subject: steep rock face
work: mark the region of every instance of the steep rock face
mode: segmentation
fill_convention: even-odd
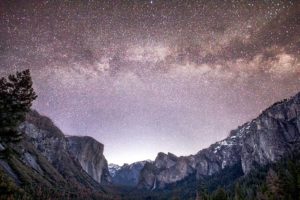
[[[78,160],[82,168],[95,180],[100,183],[109,183],[111,178],[109,173],[108,168],[107,162],[103,154],[104,146],[104,145],[98,142],[94,139],[90,137],[86,136],[82,137],[78,136],[71,136],[67,137],[67,144],[69,152]]]
[[[289,99],[275,104],[271,107],[264,111],[258,118],[254,120],[249,124],[251,132],[247,134],[243,141],[242,151],[241,156],[242,164],[244,172],[247,173],[257,164],[264,165],[270,162],[276,161],[287,153],[299,148],[300,140],[300,93],[295,96]]]
[[[194,172],[195,164],[194,157],[190,156],[191,157],[178,157],[171,153],[165,154],[160,152],[153,163],[147,163],[141,172],[140,180],[138,186],[140,188],[144,188],[153,190],[157,188],[163,188],[167,184],[173,183],[182,180],[190,174]]]
[[[60,160],[67,154],[66,149],[66,141],[63,134],[53,123],[49,118],[40,115],[35,111],[33,111],[28,114],[25,123],[21,124],[20,129],[25,133],[29,140],[36,148],[38,150],[52,163]]]
[[[210,146],[210,147],[199,152],[194,156],[193,155],[195,162],[195,168],[197,177],[202,176],[211,175],[217,172],[218,172],[226,167],[229,167],[234,165],[238,162],[240,161],[240,153],[241,149],[240,136],[239,136],[235,134],[230,137],[226,139],[216,143]]]
[[[40,115],[35,111],[33,111],[28,114],[25,122],[20,125],[20,130],[25,133],[20,143],[13,145],[9,159],[4,156],[0,156],[0,170],[4,172],[15,181],[15,183],[22,185],[29,185],[33,187],[41,187],[56,190],[58,187],[65,191],[88,191],[103,192],[103,187],[87,174],[82,168],[80,164],[67,150],[67,141],[62,133],[52,122],[49,118]],[[0,146],[5,148],[8,144],[2,143]]]
[[[103,155],[103,145],[92,138],[80,137],[70,137],[67,139],[64,135],[53,123],[49,118],[40,115],[35,111],[33,111],[28,114],[25,122],[19,128],[25,133],[27,142],[34,146],[37,151],[48,160],[53,167],[61,174],[68,179],[72,179],[85,182],[85,181],[93,183],[87,173],[98,183],[105,182],[105,183],[110,181],[108,174],[107,165],[106,161]],[[36,160],[36,156],[26,153],[26,149],[24,149],[25,152],[22,158],[23,161],[36,170],[41,171],[39,166]],[[85,160],[81,159],[85,154],[88,155]],[[87,174],[82,173],[83,168]],[[97,166],[100,168],[96,170]]]
[[[139,161],[141,162],[137,162],[130,164],[125,164],[122,166],[110,165],[111,167],[110,171],[112,171],[111,175],[112,177],[112,183],[116,185],[126,186],[130,186],[133,187],[137,185],[139,180],[140,172],[144,167],[144,166],[148,161]]]
[[[275,162],[287,154],[299,148],[300,144],[300,93],[289,99],[279,102],[266,109],[259,117],[239,127],[235,130],[231,131],[229,137],[212,145],[208,148],[200,151],[197,154],[186,157],[177,157],[172,154],[167,154],[159,153],[157,157],[153,163],[146,164],[144,168],[141,172],[138,188],[145,188],[149,189],[162,188],[167,184],[176,182],[183,179],[189,175],[195,173],[197,177],[211,175],[221,171],[225,168],[233,166],[238,163],[242,163],[242,169],[245,174],[258,165],[262,166],[272,162]]]

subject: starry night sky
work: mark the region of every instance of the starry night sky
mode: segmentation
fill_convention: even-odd
[[[22,69],[31,68],[35,88],[39,96],[34,105],[39,112],[50,117],[66,134],[79,135],[90,135],[105,145],[105,155],[110,162],[119,164],[147,159],[154,159],[158,152],[170,152],[180,155],[188,155],[194,153],[227,136],[230,130],[257,116],[261,111],[274,102],[290,96],[300,91],[300,1],[264,0],[250,1],[226,0],[203,1],[189,0],[126,0],[88,1],[0,0],[0,75],[6,75]]]

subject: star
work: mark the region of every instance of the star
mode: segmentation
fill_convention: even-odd
[[[0,75],[5,76],[15,71],[30,68],[33,77],[34,87],[39,97],[34,103],[33,108],[50,117],[65,134],[90,135],[105,145],[105,155],[109,161],[119,164],[154,158],[158,152],[170,152],[180,155],[193,154],[213,143],[226,137],[231,130],[256,116],[271,104],[294,94],[300,90],[299,39],[299,16],[300,4],[295,1],[254,1],[250,3],[246,1],[221,1],[217,3],[213,1],[182,0],[166,1],[89,1],[83,4],[78,1],[27,1],[21,5],[16,1],[3,0],[0,4]]]

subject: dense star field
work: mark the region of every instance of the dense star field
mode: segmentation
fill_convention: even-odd
[[[18,70],[29,68],[33,76],[34,86],[39,96],[34,105],[35,109],[52,118],[65,134],[90,135],[105,144],[105,154],[109,162],[120,164],[134,161],[154,158],[159,151],[170,152],[180,155],[186,155],[194,153],[210,144],[227,136],[230,130],[256,116],[273,102],[291,96],[300,90],[300,5],[299,1],[265,0],[250,1],[242,0],[213,1],[179,0],[165,1],[161,0],[71,1],[20,1],[0,0],[0,74],[3,76]]]

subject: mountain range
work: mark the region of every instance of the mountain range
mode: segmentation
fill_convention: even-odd
[[[171,153],[159,153],[154,161],[143,161],[121,166],[112,164],[108,165],[108,162],[103,154],[104,145],[89,136],[67,136],[48,118],[41,115],[36,111],[32,111],[27,115],[26,120],[19,128],[24,134],[23,140],[15,145],[8,156],[6,150],[8,145],[0,141],[0,178],[1,194],[8,196],[13,196],[17,199],[50,199],[64,198],[79,199],[171,199],[176,195],[181,199],[199,199],[199,185],[206,184],[212,191],[221,186],[227,188],[239,182],[243,183],[248,181],[247,177],[256,171],[281,162],[292,155],[298,155],[300,144],[300,92],[292,97],[276,103],[265,110],[256,118],[231,131],[226,139],[215,143],[193,155],[179,157]]]

